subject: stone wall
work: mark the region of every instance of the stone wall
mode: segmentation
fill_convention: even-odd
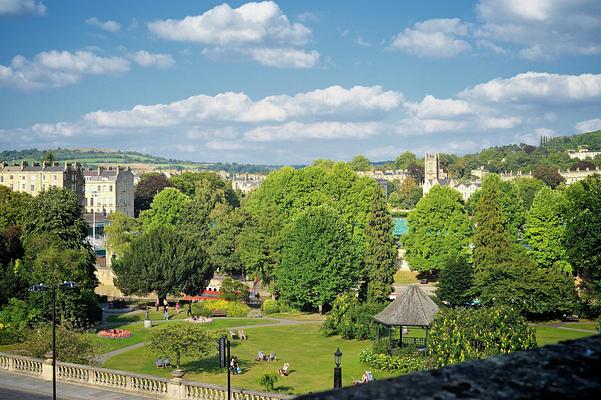
[[[601,399],[601,336],[597,336],[543,347],[529,351],[518,352],[505,356],[498,356],[422,373],[417,373],[333,391],[306,395],[297,398],[305,400],[326,399],[370,400],[385,399],[557,399]]]

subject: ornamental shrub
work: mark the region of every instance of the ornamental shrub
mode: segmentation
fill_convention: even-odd
[[[259,386],[260,384],[267,392],[271,392],[274,390],[274,386],[277,381],[278,381],[278,377],[276,374],[272,373],[266,373],[259,377],[258,382]]]
[[[207,317],[210,316],[213,310],[225,310],[228,317],[246,317],[250,311],[250,307],[243,303],[223,300],[210,300],[196,303],[195,302],[192,307],[194,316],[203,316]]]
[[[361,303],[355,294],[351,293],[345,293],[337,297],[332,306],[332,309],[322,327],[322,331],[326,336],[339,335],[346,339],[371,339],[375,338],[377,330],[377,324],[373,320],[373,316],[381,311],[386,305],[378,303]]]
[[[440,311],[435,318],[430,331],[428,348],[429,354],[433,356],[435,366],[439,367],[463,362],[469,360],[486,358],[493,355],[528,349],[536,347],[536,342],[534,329],[528,326],[528,321],[517,311],[505,306],[488,308],[484,307],[476,309],[445,309]]]
[[[272,299],[268,299],[263,302],[262,306],[262,310],[264,314],[272,314],[277,313],[280,311],[279,306],[280,306],[277,300]]]
[[[368,349],[364,349],[359,354],[359,361],[372,369],[380,371],[395,372],[400,372],[401,374],[405,374],[424,370],[428,369],[428,358],[420,355],[414,354],[393,355],[383,354],[379,354]]]
[[[226,310],[228,318],[229,317],[247,317],[250,311],[250,307],[247,305],[243,303],[239,302],[230,302]]]

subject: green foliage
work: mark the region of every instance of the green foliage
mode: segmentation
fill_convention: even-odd
[[[565,181],[565,180],[559,173],[556,168],[552,167],[548,165],[539,165],[534,168],[533,174],[534,178],[540,180],[544,183],[551,188],[555,188],[561,183]]]
[[[428,358],[421,355],[414,354],[412,355],[391,355],[374,352],[368,349],[364,349],[359,354],[359,361],[374,370],[380,371],[395,372],[402,374],[406,374],[421,371],[428,369]]]
[[[190,202],[190,198],[175,188],[165,188],[154,197],[149,210],[141,212],[139,218],[142,224],[143,231],[147,232],[160,226],[167,226],[175,228],[180,226],[188,212],[188,205]]]
[[[202,358],[215,350],[215,341],[218,339],[216,334],[203,328],[195,324],[167,324],[158,327],[153,330],[149,337],[148,343],[152,351],[156,352],[158,356],[174,356],[177,370],[182,368],[180,362],[182,358],[195,359]]]
[[[369,170],[370,166],[370,162],[365,156],[361,155],[356,155],[349,164],[350,168],[354,171],[365,171]]]
[[[430,330],[428,351],[433,356],[436,367],[441,367],[474,359],[486,358],[493,355],[509,353],[515,351],[529,349],[536,347],[536,340],[534,334],[534,329],[528,326],[528,321],[516,311],[506,307],[484,308],[474,309],[442,309],[435,318]]]
[[[134,197],[134,202],[135,216],[138,216],[140,212],[149,209],[154,198],[157,194],[161,192],[164,188],[173,186],[171,182],[163,173],[153,173],[155,172],[143,174],[135,188]]]
[[[249,289],[245,284],[241,282],[228,277],[223,279],[220,289],[220,298],[225,300],[232,301],[243,301],[248,299]]]
[[[553,190],[545,186],[536,194],[527,218],[527,224],[525,230],[525,238],[530,248],[530,254],[540,267],[548,267],[560,262],[567,268],[566,272],[573,272],[567,260],[566,250],[564,246],[565,236],[565,216],[567,205],[566,194],[562,191]]]
[[[0,311],[0,325],[2,325],[2,335],[0,335],[0,342],[3,344],[12,343],[23,340],[27,333],[36,322],[40,322],[42,320],[40,311],[34,308],[31,308],[25,301],[14,298],[11,298],[8,304],[3,307]]]
[[[450,259],[448,264],[441,272],[436,293],[437,298],[453,307],[464,305],[472,300],[474,296],[473,292],[474,286],[474,268],[469,262],[466,256],[458,255]]]
[[[244,267],[238,249],[238,240],[246,223],[247,217],[240,208],[233,208],[229,205],[225,204],[218,204],[211,214],[212,223],[209,229],[209,237],[212,239],[207,249],[211,263],[215,269],[221,272],[233,274],[244,274]]]
[[[406,209],[412,209],[424,195],[422,189],[416,182],[414,178],[405,178],[402,182],[398,183],[398,187],[395,189],[394,181],[392,185],[392,192],[389,186],[389,192],[388,201],[391,206]]]
[[[181,174],[172,176],[170,179],[174,187],[191,198],[198,196],[204,197],[203,200],[208,203],[211,209],[218,203],[228,204],[235,207],[239,205],[238,199],[229,182],[220,177],[219,175],[213,172],[186,172]]]
[[[332,305],[332,309],[328,315],[322,326],[322,331],[326,336],[339,335],[345,339],[372,339],[376,337],[378,324],[373,320],[373,316],[383,310],[386,304],[382,303],[361,303],[354,293],[346,293],[338,296]]]
[[[417,271],[430,271],[443,270],[452,254],[463,253],[467,251],[472,230],[471,224],[469,220],[460,194],[453,189],[445,186],[434,186],[426,196],[419,201],[415,209],[410,212],[408,219],[408,232],[403,238],[403,245],[406,250],[405,257],[413,269]]]
[[[87,234],[88,225],[82,217],[82,210],[75,193],[70,190],[54,188],[44,191],[30,201],[23,219],[23,238],[24,242],[39,234],[50,233],[55,234],[66,248],[78,249],[83,247]]]
[[[352,238],[348,229],[335,212],[324,207],[317,207],[308,210],[298,216],[291,226],[285,241],[280,268],[276,271],[278,279],[278,287],[281,299],[294,307],[303,308],[308,306],[318,308],[322,311],[322,306],[331,303],[337,295],[349,289],[355,285],[361,272],[361,256],[357,250],[357,245]]]
[[[278,301],[273,299],[266,299],[263,303],[261,308],[264,314],[274,314],[280,312],[280,305]]]
[[[388,297],[393,290],[392,285],[394,281],[394,275],[396,271],[395,263],[396,251],[393,234],[392,235],[393,225],[392,219],[387,210],[384,195],[381,190],[377,190],[373,200],[368,219],[365,236],[367,245],[365,251],[364,263],[365,267],[366,297],[369,302],[383,302],[388,300]]]
[[[252,192],[243,208],[248,215],[248,222],[238,239],[238,249],[241,259],[250,275],[257,276],[268,283],[275,278],[275,271],[281,263],[282,248],[285,238],[285,231],[297,216],[309,208],[319,206],[328,207],[339,212],[341,221],[352,231],[353,236],[363,241],[367,222],[367,217],[377,184],[371,179],[357,176],[346,163],[331,163],[327,166],[320,164],[297,170],[287,167],[271,173],[256,191]]]
[[[24,220],[25,215],[31,201],[32,201],[32,197],[28,194],[23,192],[17,192],[10,190],[7,186],[0,185],[0,230],[4,230],[15,225],[22,225]]]
[[[516,187],[523,204],[525,210],[529,210],[531,206],[535,196],[541,188],[545,186],[545,183],[537,179],[529,178],[519,178],[512,181]]]
[[[569,261],[582,282],[580,294],[582,299],[594,313],[601,313],[601,198],[601,176],[596,174],[582,181],[570,185],[567,190],[568,206],[566,212],[565,246]]]
[[[109,215],[110,224],[106,225],[104,229],[106,237],[106,244],[114,253],[118,257],[122,257],[129,246],[141,233],[142,228],[138,219],[126,215],[117,211]]]
[[[266,373],[262,375],[258,379],[257,383],[263,387],[267,392],[273,392],[275,383],[277,383],[278,379],[278,375],[277,375],[273,373]]]
[[[473,254],[474,258],[474,264],[477,270],[484,270],[509,260],[511,256],[511,236],[507,228],[508,224],[508,219],[503,210],[501,201],[502,193],[498,183],[498,178],[490,178],[487,176],[483,184],[476,207],[475,219],[476,229],[473,240],[474,248]]]
[[[159,297],[164,297],[170,294],[177,295],[181,293],[194,294],[204,289],[213,275],[213,271],[209,265],[207,256],[197,239],[187,234],[179,232],[167,227],[159,227],[145,233],[137,239],[133,241],[122,257],[114,262],[113,269],[117,277],[116,284],[125,294],[145,294],[155,291]]]
[[[243,303],[238,301],[216,300],[208,300],[192,304],[193,315],[209,317],[213,310],[225,310],[227,317],[246,317],[250,311],[250,307]]]
[[[95,355],[93,342],[89,335],[74,328],[67,324],[56,326],[56,340],[57,358],[59,361],[86,365],[95,365],[94,357]],[[46,358],[46,354],[52,351],[52,331],[50,326],[41,326],[32,329],[23,344],[19,346],[19,350],[26,355],[37,358]]]
[[[516,249],[511,259],[507,262],[490,266],[476,275],[476,285],[480,300],[487,305],[507,305],[529,317],[536,318],[550,318],[572,313],[574,309],[576,296],[574,283],[571,275],[554,266],[540,268],[525,254],[524,250]]]
[[[407,151],[397,156],[397,157],[394,164],[396,169],[401,170],[407,170],[410,164],[415,163],[417,162],[417,158],[415,154],[409,151]]]

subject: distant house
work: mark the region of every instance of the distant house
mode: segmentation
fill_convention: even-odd
[[[425,178],[423,186],[423,194],[425,197],[432,187],[438,185],[452,187],[460,193],[464,201],[466,201],[477,191],[481,188],[481,181],[473,181],[466,183],[457,183],[452,179],[448,179],[446,174],[440,169],[438,153],[425,155]]]

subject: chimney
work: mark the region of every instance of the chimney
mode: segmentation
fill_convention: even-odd
[[[23,169],[28,166],[28,162],[23,160],[21,163],[21,170],[25,170]]]
[[[97,175],[100,176],[102,172],[102,170],[101,166],[98,166],[97,171]]]

